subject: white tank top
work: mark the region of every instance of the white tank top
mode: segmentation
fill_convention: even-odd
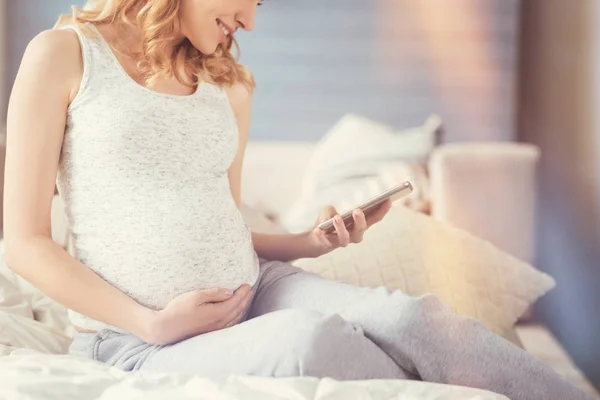
[[[223,87],[201,82],[194,94],[187,96],[162,94],[141,86],[126,73],[109,46],[94,27],[95,36],[87,37],[78,27],[68,26],[78,33],[83,54],[84,72],[80,89],[69,109],[57,178],[57,187],[65,203],[72,239],[73,256],[108,282],[141,304],[153,309],[162,309],[176,296],[191,290],[216,287],[234,289],[245,283],[254,284],[258,276],[259,261],[252,244],[251,235],[232,197],[227,172],[236,154],[239,136],[236,120]],[[69,310],[70,319],[76,326],[94,330],[105,328],[120,330]]]

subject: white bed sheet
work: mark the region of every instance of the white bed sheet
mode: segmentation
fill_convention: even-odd
[[[158,399],[255,400],[347,400],[351,399],[374,400],[392,399],[405,400],[506,400],[506,397],[480,390],[469,388],[412,381],[384,380],[340,382],[329,379],[301,378],[267,378],[231,375],[208,378],[199,376],[156,373],[126,372],[91,361],[78,359],[65,355],[17,354],[8,356],[0,357],[0,398],[26,400],[58,399],[65,400],[85,399],[110,400]]]

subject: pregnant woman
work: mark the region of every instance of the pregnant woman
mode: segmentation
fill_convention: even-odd
[[[522,350],[490,332],[475,320],[458,316],[434,296],[410,297],[400,291],[360,288],[319,278],[285,263],[295,258],[316,257],[340,246],[360,242],[366,229],[385,216],[391,205],[387,201],[372,215],[355,214],[351,231],[337,220],[335,233],[325,235],[318,229],[298,235],[270,235],[250,233],[239,212],[241,172],[250,123],[253,78],[249,71],[237,63],[230,52],[237,29],[253,30],[257,0],[95,0],[62,20],[55,29],[40,34],[28,45],[12,94],[9,111],[5,188],[5,238],[7,262],[12,269],[68,308],[77,332],[69,352],[75,356],[89,358],[128,370],[192,372],[202,374],[234,373],[268,376],[311,376],[344,379],[391,378],[414,379],[483,388],[517,399],[585,399],[584,394]],[[55,183],[64,200],[73,240],[73,256],[51,240],[50,212]],[[338,214],[328,206],[320,216],[322,220]]]

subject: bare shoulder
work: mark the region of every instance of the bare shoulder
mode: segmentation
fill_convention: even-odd
[[[76,32],[70,29],[54,29],[41,32],[35,37],[31,41],[28,45],[25,55],[31,60],[41,61],[52,66],[72,68],[74,63],[76,65],[81,63],[81,52],[79,40]]]
[[[31,77],[41,75],[49,79],[58,79],[70,93],[73,85],[78,86],[81,80],[83,73],[83,63],[80,44],[77,33],[70,29],[54,29],[42,32],[32,39],[25,52],[21,66],[21,73],[29,75]]]
[[[253,95],[252,90],[242,83],[238,82],[227,88],[226,89],[228,97],[233,109],[236,114],[243,113],[249,109],[251,105]],[[244,66],[246,72],[251,78],[252,74],[250,69]]]

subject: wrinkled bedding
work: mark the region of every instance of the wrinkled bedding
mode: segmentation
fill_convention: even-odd
[[[417,400],[506,400],[506,397],[475,389],[411,381],[371,381],[339,382],[329,379],[299,378],[286,378],[280,379],[240,376],[203,377],[188,375],[145,373],[128,373],[93,362],[62,355],[23,354],[0,357],[0,398],[29,400],[52,399],[70,400],[79,399],[117,400],[188,399],[225,400],[240,399],[255,400],[323,400],[352,399],[377,400],[382,399]]]

